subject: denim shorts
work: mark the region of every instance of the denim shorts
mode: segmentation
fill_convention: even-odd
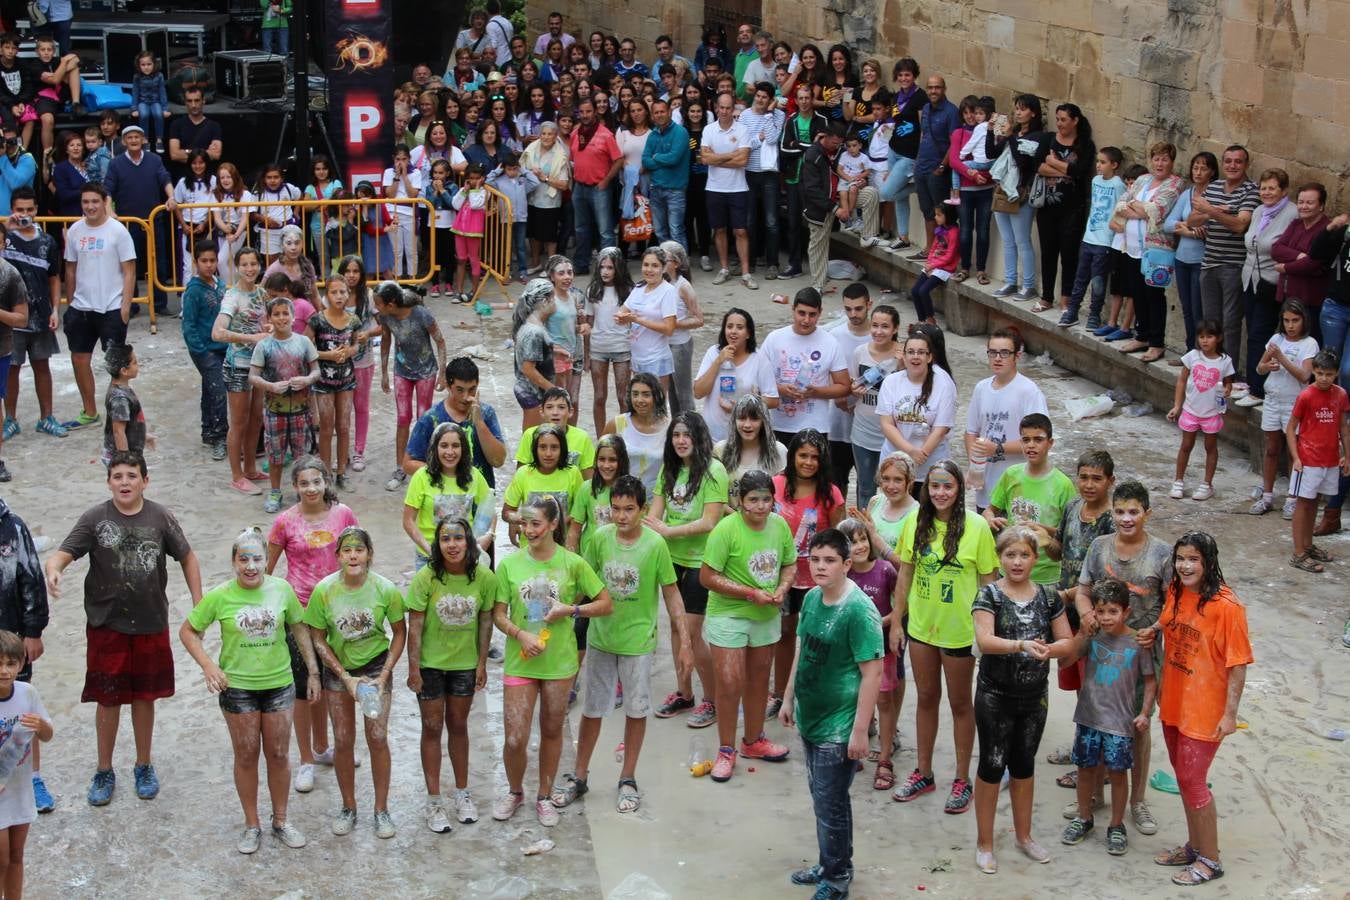
[[[227,362],[223,367],[223,379],[227,393],[250,393],[253,388],[249,381],[250,367],[236,367]]]
[[[227,714],[238,714],[259,713],[266,714],[282,712],[292,708],[296,699],[295,684],[289,684],[282,687],[263,690],[250,690],[241,688],[229,687],[220,693],[218,700],[221,710]]]
[[[473,697],[475,690],[476,670],[442,670],[430,668],[420,668],[423,688],[416,694],[418,701],[427,701],[440,699],[446,696],[459,697]]]
[[[531,385],[527,386],[517,383],[513,388],[514,397],[522,410],[536,408],[542,405],[542,393],[537,386]]]
[[[1076,728],[1071,755],[1073,763],[1080,768],[1093,768],[1104,764],[1109,771],[1130,771],[1134,764],[1132,737],[1109,734],[1087,726],[1079,724]]]
[[[347,674],[358,680],[364,678],[377,679],[381,673],[388,654],[387,650],[381,653],[364,665],[347,670]],[[321,666],[321,681],[323,690],[341,693],[345,693],[347,689],[342,680],[326,666]]]
[[[609,352],[599,351],[591,349],[589,360],[593,362],[618,363],[628,363],[631,359],[631,352],[627,351],[621,352]]]

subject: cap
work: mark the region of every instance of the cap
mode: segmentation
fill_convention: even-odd
[[[502,74],[498,71],[494,70],[487,75],[486,80],[489,83],[503,80]]]
[[[138,125],[133,124],[122,128],[121,135],[124,139],[128,134],[133,133],[145,134],[144,129]]]

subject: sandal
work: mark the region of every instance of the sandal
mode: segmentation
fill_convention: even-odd
[[[630,813],[638,810],[641,802],[641,797],[634,779],[630,778],[622,778],[618,784],[618,796],[616,808],[619,813]]]
[[[1046,759],[1047,763],[1054,765],[1072,765],[1072,757],[1070,748],[1061,747],[1054,750],[1047,754]]]
[[[1311,573],[1320,574],[1325,572],[1325,568],[1307,553],[1290,557],[1290,564],[1294,567],[1303,571]]]
[[[1061,787],[1071,789],[1076,789],[1078,781],[1078,773],[1076,769],[1065,773],[1055,779],[1055,783]]]
[[[564,808],[583,796],[588,792],[588,787],[585,779],[577,779],[573,774],[563,774],[561,786],[555,785],[550,797],[554,806],[558,808]]]
[[[1311,559],[1321,563],[1332,562],[1332,557],[1326,551],[1314,545],[1310,544],[1306,555]]]
[[[1168,867],[1188,866],[1197,859],[1198,853],[1187,843],[1153,857],[1155,864]]]
[[[896,779],[894,774],[893,763],[890,761],[878,761],[874,778],[873,786],[875,790],[883,791],[890,790],[894,787]]]
[[[1165,351],[1161,348],[1151,348],[1140,357],[1141,362],[1148,363],[1152,363],[1160,360],[1165,356]]]
[[[959,283],[963,282],[969,278],[969,271],[959,271],[950,278],[954,282]]]
[[[991,283],[989,276],[985,272],[981,271],[976,276],[977,283],[981,285],[987,285]]]
[[[1030,312],[1037,313],[1042,313],[1053,309],[1054,305],[1043,300],[1038,300],[1031,308]]]
[[[1197,854],[1193,862],[1189,864],[1180,872],[1171,879],[1173,883],[1182,886],[1196,886],[1223,877],[1224,871],[1219,863]],[[1199,868],[1197,864],[1202,865],[1207,868],[1208,872]]]

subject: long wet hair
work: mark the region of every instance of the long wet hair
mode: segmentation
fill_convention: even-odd
[[[566,430],[564,426],[555,425],[551,423],[545,423],[537,426],[531,440],[530,451],[530,465],[538,470],[538,447],[542,437],[551,435],[557,438],[560,446],[560,455],[556,470],[562,470],[570,467]]]
[[[470,444],[464,429],[458,424],[451,422],[443,422],[435,428],[430,439],[425,462],[431,487],[438,488],[445,486],[444,475],[451,474],[458,488],[467,491],[473,483],[472,453]],[[439,441],[448,433],[457,434],[460,446],[460,457],[452,474],[443,470],[438,451]]]
[[[536,493],[525,501],[523,508],[537,511],[543,514],[554,523],[553,534],[555,542],[560,545],[565,543],[565,528],[566,524],[563,510],[556,497],[548,493]]]
[[[600,273],[600,264],[607,259],[613,264],[615,273],[614,280],[610,286],[615,289],[619,304],[623,303],[634,288],[634,283],[628,269],[621,250],[615,247],[607,247],[600,250],[597,257],[595,269],[586,291],[587,300],[594,305],[602,301],[606,286]]]
[[[729,317],[734,314],[742,317],[746,325],[746,335],[745,348],[748,353],[754,353],[757,347],[754,318],[747,310],[737,307],[732,307],[724,314],[716,344],[719,350],[726,347],[729,343],[726,336],[726,324]]]
[[[309,454],[296,459],[292,466],[292,486],[298,488],[299,474],[305,470],[316,470],[323,476],[325,484],[323,499],[326,505],[330,509],[340,501],[335,489],[333,476],[327,464],[317,455]]]
[[[759,433],[759,461],[766,472],[780,472],[785,461],[779,457],[776,438],[771,428],[769,412],[762,399],[757,394],[748,394],[738,399],[731,413],[731,426],[728,438],[724,441],[721,461],[728,472],[733,471],[739,466],[743,449],[742,438],[736,424],[740,418],[754,418],[762,424]]]
[[[957,558],[960,541],[964,531],[966,514],[965,501],[965,482],[960,467],[949,458],[934,465],[929,472],[940,469],[953,477],[957,487],[950,518],[947,523],[940,564],[945,566],[953,564]],[[931,552],[930,547],[935,530],[937,512],[929,494],[926,478],[920,492],[914,540],[914,554]]]
[[[367,282],[367,273],[361,256],[356,254],[348,254],[339,260],[336,267],[337,277],[345,278],[345,271],[351,264],[355,263],[360,273],[360,277],[357,286],[352,291],[355,301],[354,311],[358,318],[365,322],[370,316],[369,288]]]
[[[648,387],[652,394],[653,400],[653,415],[658,420],[669,417],[669,408],[665,392],[658,377],[646,372],[639,372],[632,375],[628,388],[628,417],[632,419],[632,410],[631,393],[633,385],[640,383]]]
[[[466,537],[465,573],[469,582],[473,582],[481,552],[481,549],[473,533],[472,527],[468,520],[461,517],[454,518],[446,517],[436,523],[428,564],[437,580],[449,573],[448,564],[441,551],[440,542],[443,530],[449,527],[461,528]]]
[[[832,470],[829,443],[827,437],[814,428],[807,428],[795,433],[787,447],[787,457],[785,467],[785,499],[790,502],[794,499],[798,480],[803,478],[798,473],[796,467],[796,453],[801,447],[809,445],[817,450],[819,460],[817,472],[814,478],[815,498],[818,505],[828,513],[834,505],[832,493],[833,484],[828,476]]]
[[[1180,599],[1183,588],[1180,576],[1175,569],[1176,551],[1182,547],[1190,547],[1197,551],[1201,557],[1203,570],[1199,586],[1197,611],[1201,616],[1206,605],[1215,599],[1226,583],[1219,562],[1219,553],[1216,541],[1209,533],[1201,531],[1191,531],[1184,534],[1175,542],[1172,554],[1173,575],[1168,590],[1168,605],[1171,609],[1170,623],[1175,621],[1179,611]]]
[[[660,491],[667,501],[673,499],[681,468],[688,467],[685,499],[696,497],[713,460],[713,447],[709,429],[701,414],[693,411],[686,411],[676,415],[667,430],[664,447],[662,477]],[[685,426],[689,432],[693,447],[687,462],[679,456],[674,447],[674,428],[679,425]]]
[[[616,454],[618,466],[614,480],[630,474],[630,461],[625,441],[619,434],[607,434],[601,436],[596,443],[596,455],[597,459],[602,449],[610,449]],[[593,497],[597,497],[607,486],[597,464],[593,472],[590,488]]]
[[[546,302],[554,301],[554,286],[547,278],[535,277],[528,282],[514,308],[512,319],[512,335],[517,334],[526,321],[537,308]]]

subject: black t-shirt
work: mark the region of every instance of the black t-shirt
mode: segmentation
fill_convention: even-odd
[[[890,149],[898,155],[911,159],[917,158],[921,136],[920,121],[921,110],[928,101],[926,92],[921,88],[916,87],[910,97],[902,103],[898,94],[894,108],[895,126],[889,142]]]
[[[1086,194],[1090,186],[1095,165],[1095,146],[1092,141],[1079,139],[1070,147],[1060,143],[1055,132],[1049,131],[1037,136],[1040,146],[1036,155],[1037,167],[1051,155],[1068,165],[1067,177],[1046,176],[1046,207],[1056,207],[1065,212],[1083,207]]]
[[[193,123],[189,117],[185,115],[174,118],[170,123],[167,134],[169,141],[177,139],[182,150],[189,152],[199,149],[206,151],[214,141],[223,140],[223,134],[220,124],[208,118],[204,118],[201,123]],[[181,163],[172,163],[175,174],[180,176],[186,173],[186,165]]]
[[[40,228],[32,240],[24,239],[17,229],[6,231],[3,252],[4,259],[18,270],[28,294],[29,324],[16,330],[34,333],[48,332],[48,321],[52,311],[49,279],[53,276],[59,276],[63,270],[61,253],[54,238]]]
[[[982,587],[972,605],[972,611],[985,611],[993,614],[995,636],[1012,641],[1037,640],[1048,644],[1053,641],[1051,622],[1065,613],[1057,591],[1050,591],[1043,585],[1036,585],[1036,597],[1025,603],[1017,602],[1001,591],[995,582]],[[1026,653],[986,654],[980,660],[980,681],[990,689],[1010,694],[1034,694],[1046,690],[1050,661],[1039,661]]]

